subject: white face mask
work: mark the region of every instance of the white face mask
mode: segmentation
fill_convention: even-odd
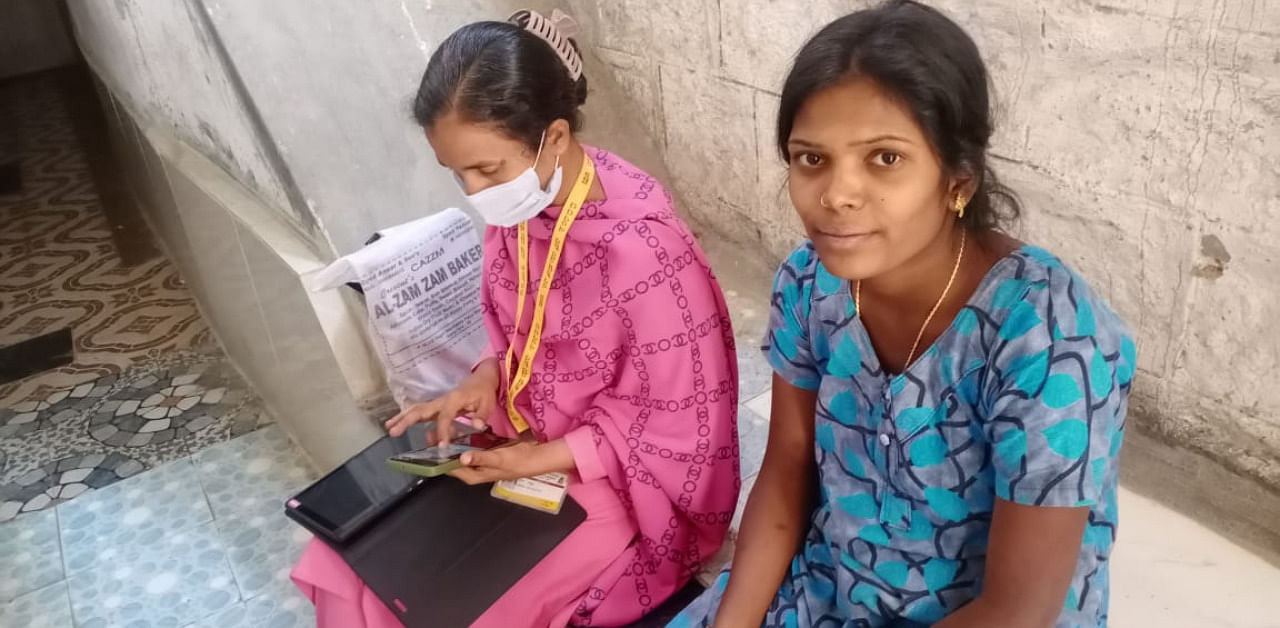
[[[535,169],[546,137],[544,132],[534,164],[511,181],[489,187],[471,195],[467,195],[462,180],[455,174],[454,179],[468,202],[487,224],[505,227],[515,226],[535,216],[550,205],[558,193],[562,182],[562,169],[557,156],[556,167],[546,189],[541,188],[539,177]]]

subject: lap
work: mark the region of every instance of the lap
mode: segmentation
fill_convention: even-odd
[[[498,599],[477,619],[472,628],[515,628],[565,624],[581,599],[600,576],[628,547],[635,534],[635,526],[613,492],[594,483],[575,486],[571,493],[587,512],[587,519]],[[293,582],[319,607],[322,601],[331,606],[353,605],[353,613],[365,615],[364,625],[380,626],[378,615],[391,613],[386,607],[369,609],[367,601],[378,599],[339,553],[320,540],[313,540],[303,553],[292,573]]]
[[[795,556],[762,621],[761,628],[843,628],[847,626],[859,628],[917,628],[924,625],[901,619],[893,620],[875,616],[866,617],[855,621],[844,616],[837,607],[834,596],[836,584],[830,577],[829,570],[822,569],[820,563],[815,570],[806,559],[806,551]],[[709,628],[714,620],[728,582],[732,565],[729,565],[703,594],[668,624],[666,628]]]

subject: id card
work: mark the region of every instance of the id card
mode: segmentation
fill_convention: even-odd
[[[496,482],[490,492],[493,497],[552,514],[558,514],[564,502],[569,480],[568,474],[561,472],[554,472],[527,478]]]

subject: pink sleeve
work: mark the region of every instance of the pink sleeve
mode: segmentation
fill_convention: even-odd
[[[572,454],[577,472],[583,482],[587,482],[606,477],[607,473],[591,425],[581,425],[566,433],[564,438]]]

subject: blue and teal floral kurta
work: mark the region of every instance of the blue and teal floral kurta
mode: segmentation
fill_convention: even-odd
[[[815,454],[822,489],[802,551],[795,558],[763,624],[769,627],[880,627],[904,620],[932,624],[980,594],[994,499],[1045,507],[1088,507],[1090,512],[1071,587],[1057,625],[1061,628],[1106,626],[1108,599],[1108,562],[1117,527],[1117,470],[1130,385],[1136,366],[1135,346],[1124,323],[1081,278],[1044,250],[1024,246],[997,262],[948,329],[904,374],[886,374],[856,313],[848,282],[829,275],[809,243],[796,250],[779,270],[774,286],[771,321],[764,348],[775,371],[794,386],[818,391]],[[706,627],[714,616],[728,573],[671,624],[672,628]]]

